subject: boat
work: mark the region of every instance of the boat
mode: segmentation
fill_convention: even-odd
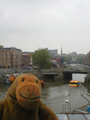
[[[74,86],[75,87],[79,86],[79,81],[77,80],[71,80],[69,84],[70,87]]]

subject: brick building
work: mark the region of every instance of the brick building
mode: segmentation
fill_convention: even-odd
[[[0,68],[5,69],[6,68],[7,69],[16,68],[20,68],[22,64],[22,51],[20,49],[14,48],[0,48]]]
[[[31,54],[33,53],[29,52],[23,52],[22,55],[22,66],[26,68],[29,68],[32,64],[32,59]]]

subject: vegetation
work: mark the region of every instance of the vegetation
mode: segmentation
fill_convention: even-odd
[[[71,61],[72,59],[71,55],[66,55],[68,56],[64,56],[64,62],[66,62],[67,63]]]
[[[0,48],[4,48],[4,46],[2,45],[0,45]],[[17,48],[12,46],[11,46],[10,48]]]
[[[4,46],[2,45],[0,45],[0,48],[4,48]]]
[[[83,62],[84,56],[83,54],[83,56],[79,55],[77,56],[77,60],[75,61],[79,62]]]
[[[12,46],[9,48],[15,48],[15,49],[17,48]]]
[[[44,67],[44,69],[52,67],[51,66],[50,58],[51,58],[47,49],[39,49],[35,51],[32,55],[33,60],[33,64],[38,66],[39,68],[43,69]]]

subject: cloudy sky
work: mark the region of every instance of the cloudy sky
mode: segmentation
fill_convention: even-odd
[[[0,45],[2,45],[5,47],[12,47],[12,46],[20,49],[23,51],[28,51],[32,52],[40,48],[57,49],[59,54],[61,51],[61,46],[63,50],[63,53],[69,53],[75,51],[79,54],[79,53],[83,53],[85,54],[89,52],[90,48],[90,0],[0,0]]]

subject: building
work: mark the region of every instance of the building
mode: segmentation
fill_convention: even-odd
[[[59,55],[58,54],[58,50],[56,49],[52,49],[54,50],[48,50],[50,55],[53,56]]]
[[[72,60],[72,62],[76,62],[77,60],[77,53],[75,52],[73,52],[69,54],[71,56]]]
[[[22,51],[20,49],[14,48],[0,48],[0,69],[7,69],[16,68],[20,68],[22,64]]]
[[[85,61],[83,61],[85,65],[89,65],[90,67],[90,51],[85,55],[84,60]]]
[[[55,60],[60,63],[63,63],[63,57],[62,46],[61,49],[61,54],[59,56],[58,51],[57,49],[49,50],[48,50],[51,57],[51,60]]]
[[[27,68],[31,67],[32,65],[32,55],[31,57],[32,53],[30,52],[23,52],[22,55],[22,67]]]

